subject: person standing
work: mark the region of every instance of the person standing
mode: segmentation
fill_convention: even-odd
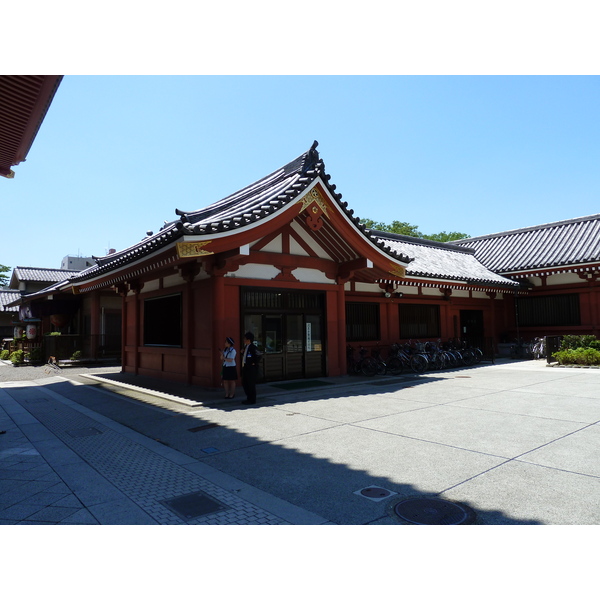
[[[234,340],[230,337],[226,337],[225,348],[221,353],[222,369],[222,380],[226,399],[234,398],[235,393],[236,381],[238,377],[236,362],[236,351],[234,347]]]
[[[260,355],[258,350],[254,343],[254,336],[251,332],[247,332],[244,337],[244,348],[242,356],[242,384],[247,398],[241,403],[247,405],[256,404],[256,385],[258,377],[258,367],[260,360]]]

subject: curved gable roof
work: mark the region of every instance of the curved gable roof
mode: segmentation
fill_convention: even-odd
[[[498,273],[510,273],[535,269],[564,267],[572,265],[600,262],[600,213],[590,216],[561,221],[525,228],[451,242],[455,245],[474,250],[477,258],[488,268]]]
[[[341,210],[365,239],[394,260],[408,263],[412,260],[410,256],[388,247],[360,223],[360,219],[354,216],[354,210],[348,209],[347,202],[341,202],[342,195],[335,191],[336,186],[329,183],[330,177],[325,171],[325,165],[316,148],[318,144],[316,140],[309,150],[270,174],[234,193],[202,209],[194,211],[175,210],[180,219],[165,224],[158,233],[152,234],[137,244],[119,252],[103,257],[93,257],[98,263],[70,279],[74,282],[81,282],[104,274],[138,260],[187,236],[207,237],[239,231],[252,227],[297,202],[299,196],[318,180],[322,183]]]

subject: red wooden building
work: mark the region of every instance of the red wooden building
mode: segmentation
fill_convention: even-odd
[[[257,182],[199,211],[175,211],[179,218],[128,249],[97,259],[96,265],[71,278],[61,286],[93,299],[111,288],[121,294],[123,326],[122,369],[127,372],[209,386],[219,384],[219,351],[228,335],[240,342],[244,331],[252,331],[264,353],[264,378],[274,380],[345,374],[347,344],[385,347],[400,340],[460,337],[495,338],[503,318],[503,297],[513,298],[522,287],[516,282],[490,271],[477,260],[473,249],[366,230],[336,191],[314,144],[307,152]]]

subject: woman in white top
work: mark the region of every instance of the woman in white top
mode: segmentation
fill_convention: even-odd
[[[225,348],[222,352],[221,350],[222,372],[222,380],[226,399],[233,398],[235,393],[236,381],[238,377],[236,363],[236,351],[234,347],[234,340],[230,337],[226,337]]]

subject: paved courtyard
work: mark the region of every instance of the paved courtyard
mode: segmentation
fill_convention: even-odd
[[[399,525],[408,523],[394,511],[401,499],[441,498],[474,510],[477,524],[600,524],[600,369],[548,368],[544,361],[503,362],[424,375],[362,379],[349,377],[259,386],[259,405],[243,407],[241,389],[235,400],[222,400],[222,393],[119,374],[119,368],[65,370],[57,375],[47,375],[41,368],[0,366],[0,432],[0,484],[0,524],[340,524]]]

